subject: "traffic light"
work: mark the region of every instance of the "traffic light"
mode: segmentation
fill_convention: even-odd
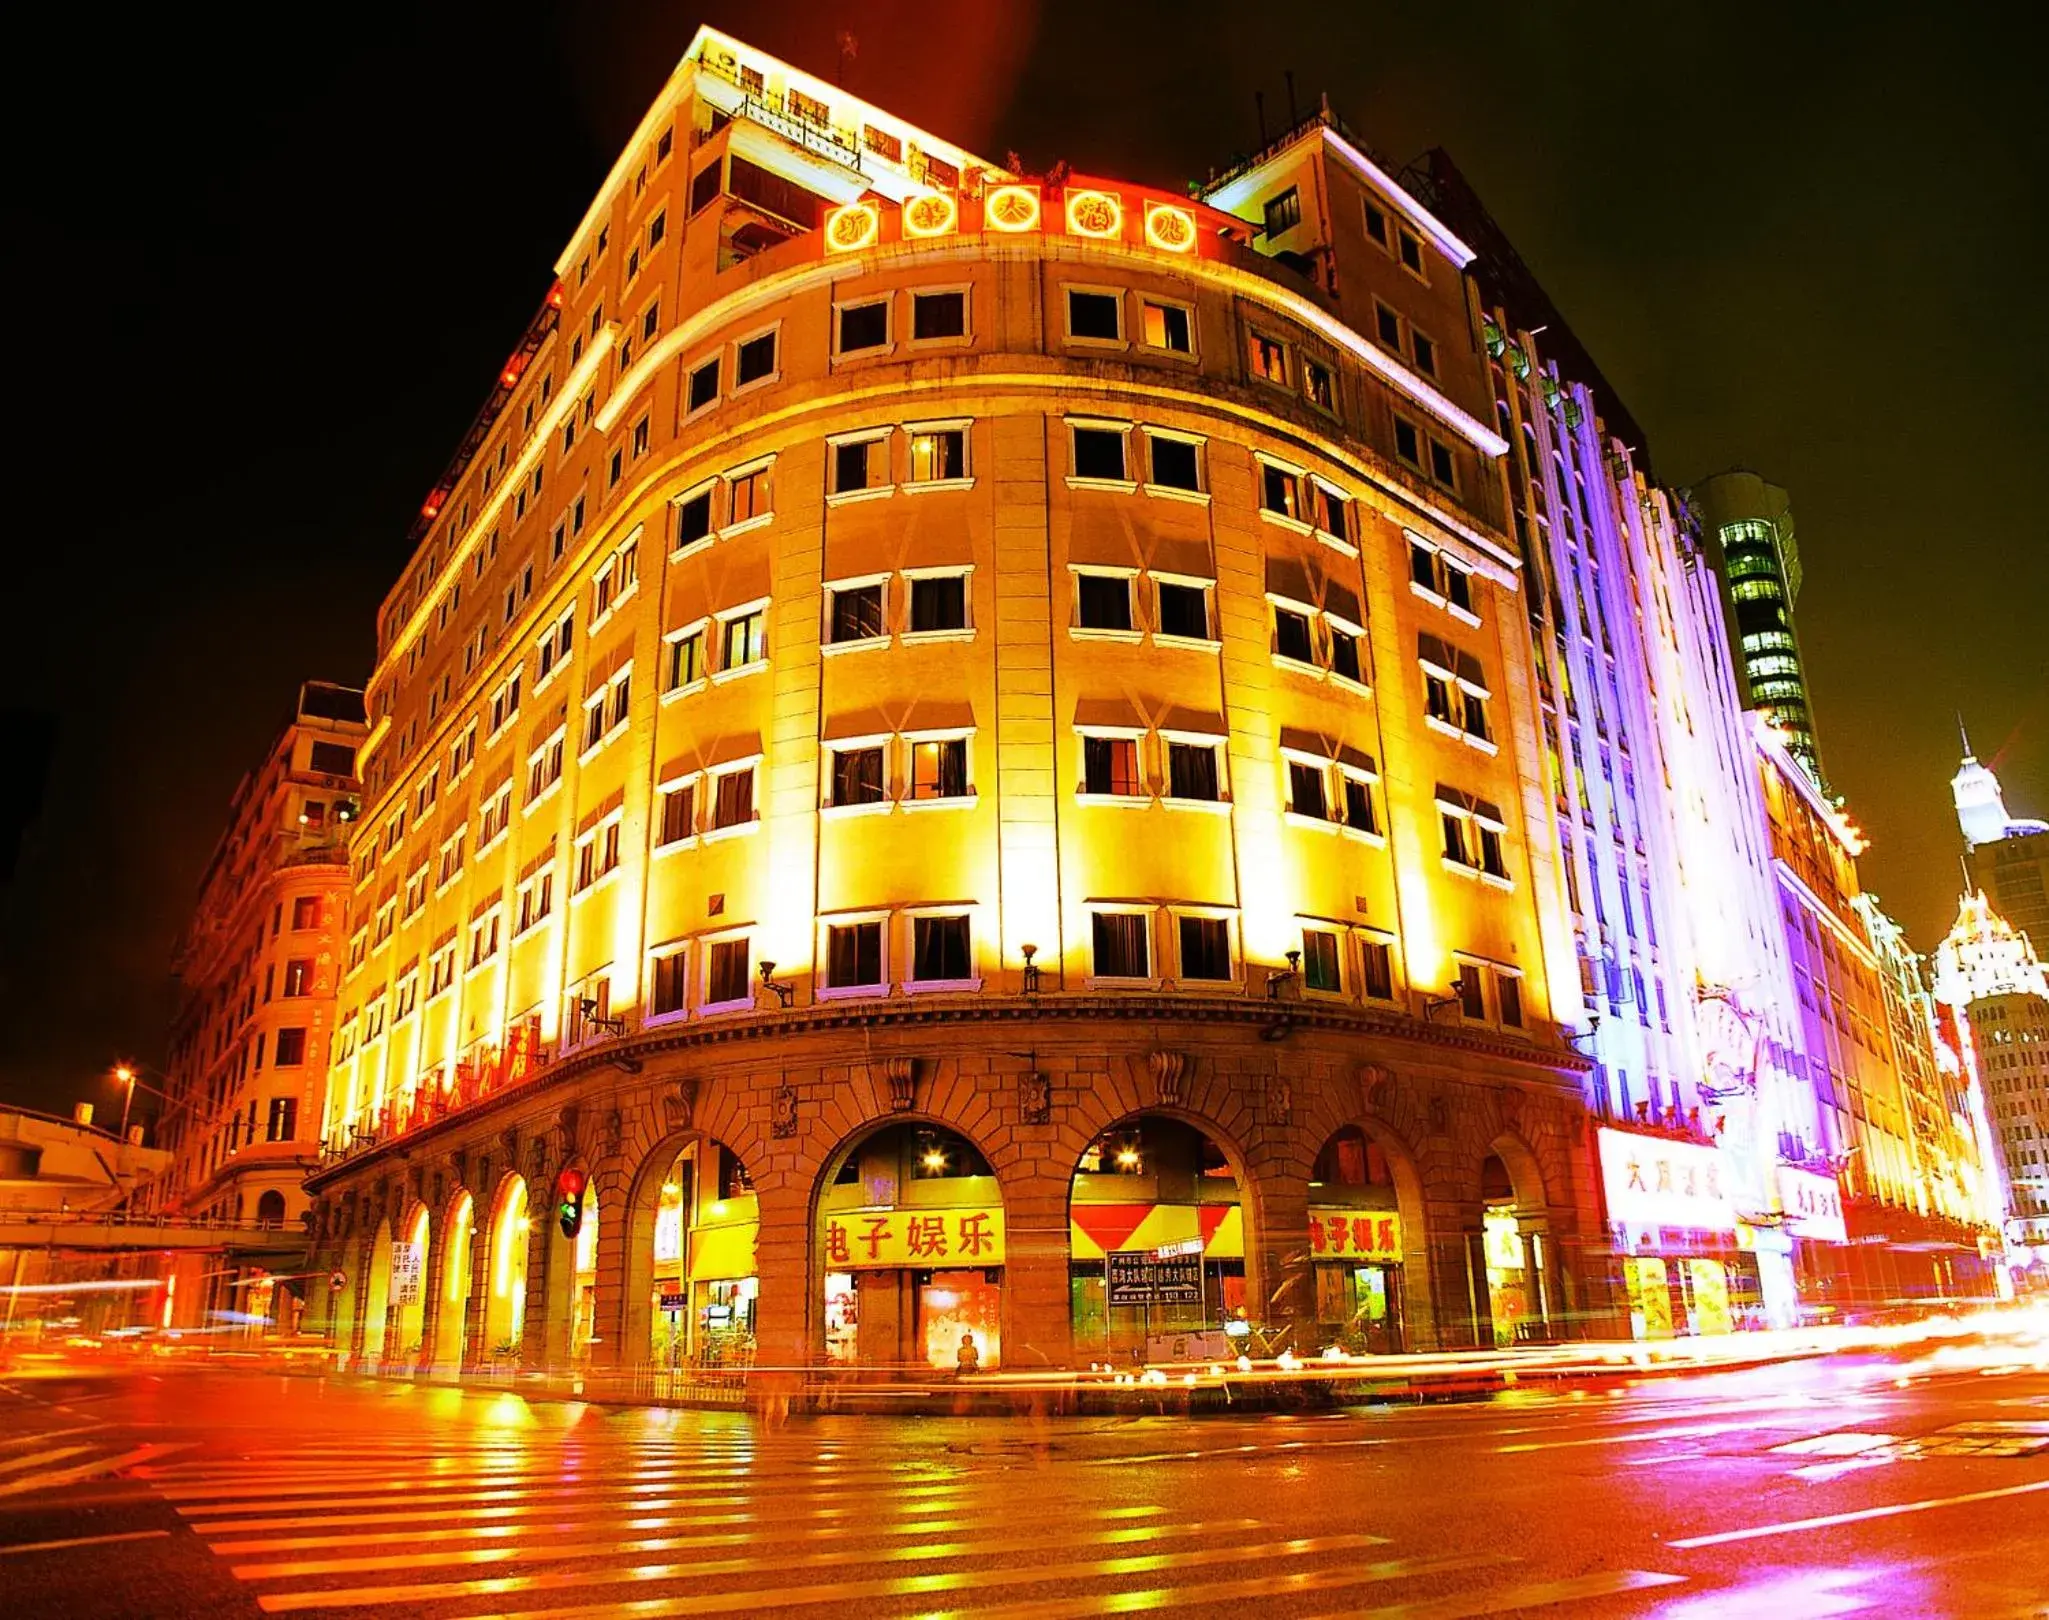
[[[563,1236],[568,1239],[577,1238],[582,1224],[584,1196],[587,1184],[586,1172],[575,1168],[566,1168],[558,1175],[556,1191],[558,1220]]]

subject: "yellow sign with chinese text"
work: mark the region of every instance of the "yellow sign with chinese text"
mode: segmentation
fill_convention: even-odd
[[[1313,1207],[1309,1210],[1311,1246],[1315,1260],[1350,1260],[1365,1263],[1400,1264],[1403,1258],[1399,1215],[1392,1211]]]
[[[1003,1208],[975,1206],[943,1208],[890,1208],[827,1213],[824,1240],[824,1261],[827,1270],[898,1268],[990,1267],[1005,1264]]]

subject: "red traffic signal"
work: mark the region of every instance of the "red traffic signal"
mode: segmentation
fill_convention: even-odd
[[[582,1169],[566,1168],[557,1175],[556,1196],[558,1221],[564,1238],[577,1238],[582,1224],[584,1197],[589,1179]]]

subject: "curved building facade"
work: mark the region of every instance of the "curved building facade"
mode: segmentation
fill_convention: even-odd
[[[1011,176],[707,30],[656,103],[558,266],[561,280],[424,520],[418,555],[382,614],[349,955],[316,1218],[339,1352],[382,1368],[819,1365],[1061,1366],[1146,1353],[1242,1322],[1277,1350],[1505,1342],[1608,1323],[1577,1058],[1551,1016],[1556,885],[1531,725],[1531,675],[1473,307],[1457,242],[1334,128],[1315,120],[1224,182],[1229,211],[1127,184]]]

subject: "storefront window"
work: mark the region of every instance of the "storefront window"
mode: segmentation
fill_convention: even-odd
[[[672,1369],[745,1368],[753,1363],[758,1282],[755,1254],[760,1216],[752,1182],[740,1158],[717,1142],[702,1139],[682,1149],[658,1190],[652,1241],[653,1253],[649,1355],[656,1366]]]
[[[1404,1348],[1401,1303],[1402,1229],[1391,1170],[1383,1150],[1355,1126],[1336,1132],[1319,1155],[1310,1182],[1309,1243],[1316,1288],[1317,1348],[1336,1347],[1355,1353],[1392,1353]]]

